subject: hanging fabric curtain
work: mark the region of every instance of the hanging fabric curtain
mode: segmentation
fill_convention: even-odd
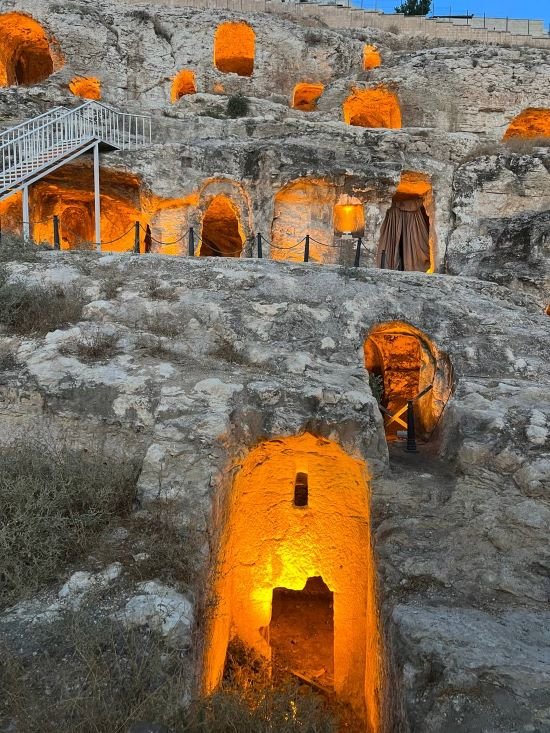
[[[430,266],[429,235],[429,227],[426,215],[420,198],[407,198],[393,201],[382,225],[377,258],[377,266],[385,269],[426,272]]]

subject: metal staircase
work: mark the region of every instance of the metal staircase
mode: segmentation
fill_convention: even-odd
[[[48,174],[93,148],[96,198],[96,240],[99,245],[99,148],[126,150],[134,149],[151,143],[151,118],[144,116],[119,112],[99,102],[90,101],[72,109],[58,107],[0,133],[0,200],[19,191],[23,190],[23,224],[25,238],[29,237],[28,187]]]

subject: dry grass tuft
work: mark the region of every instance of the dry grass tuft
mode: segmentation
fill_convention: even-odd
[[[58,578],[68,564],[81,557],[93,546],[102,530],[115,518],[130,512],[137,478],[136,466],[119,461],[115,462],[100,453],[92,454],[74,450],[67,446],[52,446],[28,443],[0,449],[0,514],[2,521],[0,528],[0,606],[9,604],[26,597]]]
[[[0,262],[12,262],[16,261],[23,262],[29,262],[36,261],[40,251],[51,251],[52,247],[46,244],[40,245],[24,240],[20,237],[10,234],[2,233],[0,241]]]
[[[81,318],[84,301],[81,293],[73,288],[65,288],[58,286],[34,285],[19,280],[9,281],[7,273],[0,269],[0,324],[4,325],[9,332],[24,335],[32,334],[43,335],[58,328],[77,321]]]
[[[118,339],[116,334],[103,331],[96,326],[81,334],[78,340],[74,343],[68,343],[63,346],[60,352],[69,355],[75,356],[82,361],[102,361],[111,358],[116,352],[116,348]]]

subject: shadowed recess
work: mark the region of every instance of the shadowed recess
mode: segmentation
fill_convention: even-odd
[[[171,90],[171,99],[172,103],[177,102],[182,97],[186,95],[195,94],[197,90],[196,85],[195,73],[190,70],[182,70],[174,77]]]
[[[202,227],[201,242],[199,256],[209,256],[240,257],[245,239],[236,207],[230,199],[223,194],[219,194],[211,200],[204,215]]]

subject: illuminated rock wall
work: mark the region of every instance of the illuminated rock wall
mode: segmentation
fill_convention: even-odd
[[[209,691],[220,681],[228,642],[234,634],[269,659],[271,654],[267,630],[271,619],[273,589],[278,586],[301,591],[310,577],[321,576],[334,595],[334,685],[337,696],[352,705],[365,720],[369,731],[379,730],[379,713],[381,661],[373,558],[371,549],[369,495],[366,466],[347,455],[336,444],[307,435],[264,443],[250,453],[236,477],[225,516],[222,545],[216,566],[215,607],[205,663],[205,686]],[[309,498],[307,507],[299,508],[293,505],[294,487],[297,471],[308,474]]]

